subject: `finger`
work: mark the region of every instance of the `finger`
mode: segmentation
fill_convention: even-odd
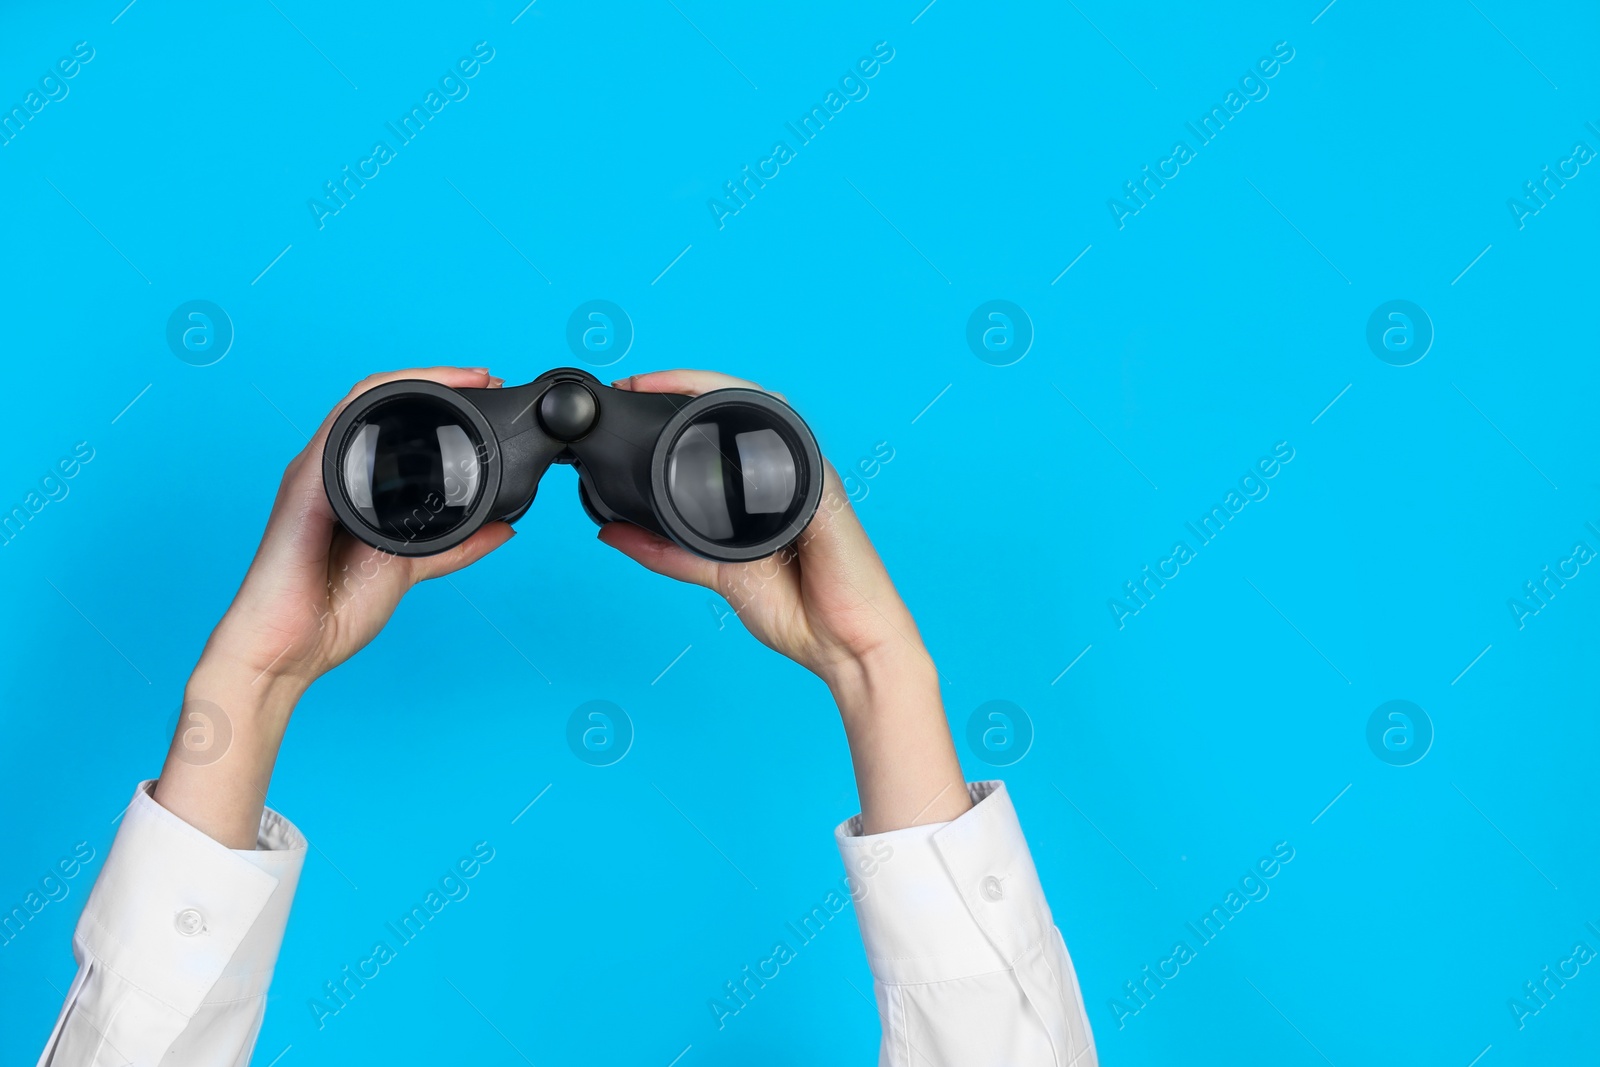
[[[763,391],[761,386],[753,382],[717,372],[679,369],[661,371],[631,376],[612,383],[613,387],[630,391],[647,392],[667,392],[695,396],[718,389],[741,388]]]
[[[438,366],[379,373],[369,376],[356,384],[325,418],[307,446],[307,451],[320,456],[323,443],[333,423],[351,401],[373,388],[394,381],[416,379],[428,380],[453,388],[489,388],[492,383],[504,380],[493,377],[486,368],[465,368],[446,366]]]
[[[788,404],[787,397],[781,392],[765,389],[757,383],[717,372],[692,370],[668,370],[632,376],[612,382],[613,387],[627,391],[676,393],[691,396],[696,396],[719,389],[740,388],[764,392]]]
[[[301,454],[310,459],[302,473],[314,480],[319,490],[321,485],[322,455],[327,437],[333,423],[350,403],[364,393],[380,385],[396,381],[418,379],[431,381],[453,388],[487,388],[495,380],[485,368],[466,368],[439,366],[374,374],[356,384],[326,417]]]
[[[597,538],[650,570],[684,582],[716,590],[719,571],[718,564],[695,555],[666,539],[630,523],[615,522],[602,525]]]
[[[457,546],[437,555],[413,558],[410,562],[412,580],[418,582],[440,577],[456,572],[480,560],[512,539],[516,531],[506,522],[495,522],[486,525]]]

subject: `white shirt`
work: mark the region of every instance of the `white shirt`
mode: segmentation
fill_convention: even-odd
[[[1098,1063],[1073,966],[1050,912],[1004,783],[982,782],[967,786],[975,807],[955,820],[864,837],[858,815],[835,830],[871,969],[883,1032],[879,1067],[1093,1067]],[[255,851],[230,850],[154,802],[151,781],[139,785],[76,928],[72,949],[80,967],[38,1067],[242,1067],[250,1061],[307,844],[300,832],[277,812],[265,810]]]

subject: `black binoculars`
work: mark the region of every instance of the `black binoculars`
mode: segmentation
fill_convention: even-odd
[[[823,465],[815,438],[802,420],[783,400],[751,389],[720,389],[695,397],[614,389],[582,370],[561,367],[517,387],[457,390],[423,379],[382,384],[357,397],[336,419],[324,447],[323,476],[331,505],[344,528],[369,545],[402,556],[432,555],[457,545],[489,521],[517,521],[531,504],[542,476],[552,463],[572,464],[578,470],[580,501],[596,524],[626,520],[714,561],[743,562],[764,558],[794,541],[812,518],[822,495]]]

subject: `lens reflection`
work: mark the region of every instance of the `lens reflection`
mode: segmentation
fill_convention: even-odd
[[[790,443],[774,425],[774,417],[760,409],[727,405],[690,424],[674,443],[668,457],[667,484],[672,503],[685,523],[700,536],[728,545],[753,544],[779,533],[797,504],[798,466]]]
[[[780,435],[774,429],[759,429],[734,435],[743,482],[745,510],[752,514],[775,514],[787,511],[795,495],[796,477],[794,457]]]
[[[379,405],[353,427],[342,466],[344,489],[351,506],[373,528],[389,536],[409,541],[426,541],[445,535],[460,525],[478,497],[484,468],[473,434],[459,414],[447,404],[429,397],[404,397]]]

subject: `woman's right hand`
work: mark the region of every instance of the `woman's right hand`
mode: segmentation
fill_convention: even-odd
[[[364,544],[338,525],[323,482],[323,448],[333,422],[351,401],[374,386],[402,379],[424,379],[455,388],[486,388],[503,383],[481,368],[432,367],[373,375],[357,384],[333,410],[284,473],[261,543],[236,597],[207,643],[203,664],[225,664],[250,671],[259,681],[302,689],[369,643],[388,621],[403,594],[420,581],[452,573],[488,554],[511,538],[514,530],[506,523],[490,523],[457,546],[436,556],[402,558]]]
[[[371,376],[360,383],[336,406],[304,449],[287,466],[258,549],[237,594],[210,637],[184,692],[184,708],[155,792],[158,803],[230,848],[253,848],[277,752],[294,707],[309,684],[368,644],[388,621],[404,593],[421,580],[451,573],[481,558],[510,539],[513,530],[505,523],[490,523],[450,551],[431,557],[401,558],[363,544],[338,525],[323,484],[323,447],[334,420],[349,402],[370,388],[397,379],[422,378],[456,388],[485,388],[503,384],[483,369],[437,367]]]

